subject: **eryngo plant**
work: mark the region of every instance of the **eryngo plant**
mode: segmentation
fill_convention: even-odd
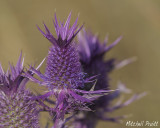
[[[55,19],[54,24],[57,37],[54,37],[50,32],[46,25],[44,23],[45,31],[44,33],[38,26],[38,28],[43,35],[52,43],[52,45],[49,50],[47,58],[47,63],[45,73],[44,75],[42,74],[38,71],[33,68],[32,69],[33,72],[39,76],[42,80],[41,82],[30,75],[27,76],[31,79],[31,80],[40,84],[48,87],[48,92],[42,96],[39,97],[44,99],[50,96],[54,95],[56,99],[56,103],[54,108],[52,108],[52,111],[56,113],[55,117],[56,121],[58,119],[64,120],[64,115],[71,112],[82,111],[88,111],[92,110],[88,107],[88,104],[92,104],[92,101],[96,99],[96,98],[100,96],[94,96],[95,94],[102,95],[105,93],[109,92],[112,90],[107,90],[102,88],[99,90],[94,91],[93,89],[91,90],[84,90],[85,84],[88,83],[92,82],[92,86],[93,84],[94,78],[96,77],[95,75],[88,78],[85,78],[85,74],[86,73],[82,72],[82,68],[79,57],[77,46],[74,41],[74,38],[81,29],[83,27],[78,28],[77,23],[78,17],[76,20],[74,24],[70,27],[69,27],[71,15],[71,12],[67,19],[65,24],[61,23],[59,24],[55,14]]]
[[[108,42],[108,35],[105,39],[103,43],[99,41],[98,37],[90,32],[85,32],[87,31],[83,30],[83,34],[81,31],[78,35],[79,51],[80,57],[80,61],[82,65],[84,72],[85,72],[90,76],[98,74],[96,83],[95,90],[104,89],[104,88],[109,89],[110,89],[109,81],[109,77],[108,76],[111,71],[115,69],[116,65],[121,65],[115,63],[115,59],[114,58],[106,60],[104,60],[104,57],[108,51],[116,45],[120,41],[122,37],[120,37],[111,44],[107,46]],[[83,111],[80,112],[75,116],[73,126],[76,128],[93,128],[95,127],[98,120],[109,121],[116,122],[120,122],[120,119],[124,118],[126,116],[112,117],[107,116],[105,115],[113,111],[122,107],[126,106],[135,100],[140,98],[143,95],[138,95],[136,94],[132,96],[129,100],[123,103],[121,103],[116,106],[110,106],[110,102],[112,101],[119,96],[122,92],[126,92],[127,93],[131,91],[122,84],[120,82],[118,85],[118,89],[112,93],[108,95],[105,95],[93,101],[93,104],[88,107],[94,111],[85,112]],[[131,63],[130,62],[134,59],[129,59],[122,62],[121,63],[125,62],[125,64]],[[84,90],[88,90],[90,89],[90,85],[88,85],[83,88]]]
[[[10,64],[10,70],[4,71],[1,65],[0,66],[0,128],[39,128],[38,113],[38,106],[36,101],[31,100],[31,99],[33,96],[29,90],[25,89],[25,86],[28,80],[28,79],[22,76],[23,68],[23,63],[24,59],[22,59],[22,54],[21,54],[18,61],[16,66],[14,66]]]
[[[48,28],[44,23],[45,33],[38,27],[39,31],[51,42],[51,46],[48,52],[47,58],[47,62],[44,75],[38,69],[42,63],[36,69],[30,66],[30,69],[24,72],[22,54],[20,56],[16,66],[10,65],[10,70],[4,72],[0,64],[0,128],[18,128],[39,128],[38,115],[40,111],[45,111],[49,112],[52,118],[54,125],[52,128],[65,128],[69,127],[78,128],[92,128],[96,127],[96,123],[100,120],[117,122],[125,116],[113,117],[108,116],[108,113],[128,105],[135,100],[140,98],[142,95],[135,94],[130,99],[123,103],[120,103],[114,106],[110,106],[111,101],[118,97],[123,92],[127,93],[131,91],[122,84],[118,84],[118,90],[112,91],[109,82],[109,73],[114,69],[122,67],[132,61],[132,59],[126,60],[116,65],[114,58],[106,60],[104,60],[104,57],[108,51],[116,45],[121,40],[121,36],[114,42],[108,46],[108,36],[103,43],[99,41],[98,37],[89,32],[84,31],[80,33],[83,26],[79,27],[77,26],[78,17],[72,26],[70,26],[71,12],[65,22],[58,22],[56,15],[55,14],[54,24],[56,36],[52,35]],[[28,78],[34,82],[47,87],[47,91],[41,92],[45,94],[35,96],[28,90],[27,90],[25,86],[28,81]],[[49,99],[52,95],[55,99],[55,102]],[[39,79],[35,78],[33,74],[39,75]],[[78,43],[76,43],[75,38],[78,34]],[[54,105],[54,107],[47,104],[45,103],[47,102]],[[70,125],[66,124],[70,120]],[[46,128],[48,128],[47,124]]]

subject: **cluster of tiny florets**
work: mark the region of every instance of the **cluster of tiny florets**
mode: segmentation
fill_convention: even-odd
[[[74,46],[74,44],[69,44],[69,45],[64,48],[63,48],[52,46],[49,51],[47,59],[47,65],[45,74],[48,79],[54,83],[49,86],[59,87],[63,87],[61,86],[68,88],[75,88],[83,86],[83,75],[81,72],[81,65],[79,61],[79,56]]]
[[[18,61],[16,66],[10,65],[10,71],[9,69],[6,73],[3,69],[1,65],[0,66],[0,128],[39,128],[38,113],[39,109],[38,104],[35,100],[31,100],[31,99],[33,96],[33,95],[29,90],[25,89],[25,84],[27,83],[28,79],[22,76],[23,68],[23,59],[21,63],[21,58],[22,54],[21,54]]]
[[[19,127],[26,128],[38,128],[38,114],[37,107],[38,107],[36,102],[35,101],[31,101],[30,99],[33,95],[29,94],[31,93],[27,91],[23,91],[13,94],[10,96],[7,95],[1,91],[0,94],[0,127],[3,128],[9,128],[7,127],[15,128]]]

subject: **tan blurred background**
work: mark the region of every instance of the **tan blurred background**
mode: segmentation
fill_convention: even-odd
[[[50,44],[41,34],[36,28],[36,24],[42,28],[42,22],[44,21],[49,27],[54,34],[54,30],[52,20],[55,10],[56,10],[57,15],[61,20],[65,20],[71,10],[72,12],[72,24],[79,13],[79,24],[85,23],[85,27],[90,29],[94,32],[99,34],[102,40],[106,34],[109,34],[109,42],[114,41],[118,36],[123,35],[122,42],[109,52],[108,57],[114,57],[120,60],[134,56],[138,56],[138,61],[122,69],[115,71],[111,74],[111,80],[112,88],[116,88],[117,81],[121,81],[124,83],[135,92],[140,92],[147,91],[148,95],[142,99],[133,103],[129,106],[113,113],[114,116],[132,114],[132,116],[124,121],[121,125],[108,122],[101,122],[98,124],[98,128],[124,128],[127,120],[136,121],[158,121],[160,122],[160,81],[160,49],[159,51],[160,43],[160,0],[87,0],[23,0],[0,0],[0,61],[6,69],[8,65],[8,61],[14,62],[15,64],[21,49],[25,55],[25,65],[36,62],[38,63],[47,55],[47,51]],[[44,123],[48,118],[45,114],[42,118]],[[42,71],[44,71],[44,67],[43,65]],[[44,124],[42,124],[42,128],[44,128]]]

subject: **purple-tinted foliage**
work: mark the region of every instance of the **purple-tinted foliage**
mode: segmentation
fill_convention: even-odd
[[[21,54],[18,61],[16,66],[14,66],[10,64],[10,68],[5,72],[0,64],[0,128],[4,128],[8,127],[13,128],[17,127],[34,128],[39,128],[38,119],[38,107],[36,101],[31,101],[30,99],[34,96],[29,92],[30,91],[25,89],[25,86],[28,80],[29,79],[22,76],[23,69],[23,65],[24,59],[22,59],[22,54]]]
[[[52,45],[49,50],[47,58],[47,63],[45,72],[44,76],[40,71],[38,71],[33,68],[32,67],[32,72],[36,74],[40,77],[42,81],[39,80],[35,78],[28,74],[25,75],[33,81],[41,85],[44,85],[48,87],[48,92],[42,96],[41,96],[37,98],[44,99],[52,95],[56,96],[56,101],[55,106],[52,110],[57,113],[55,117],[58,119],[63,119],[65,114],[70,112],[74,112],[78,110],[82,110],[89,111],[88,104],[92,104],[93,99],[94,100],[101,95],[105,95],[103,94],[106,93],[110,92],[110,90],[103,89],[95,91],[93,89],[89,91],[89,90],[86,91],[81,89],[85,87],[85,83],[88,83],[96,81],[94,80],[96,76],[92,76],[89,78],[84,79],[85,75],[82,71],[81,66],[81,64],[79,60],[79,56],[78,52],[77,47],[73,39],[81,29],[83,27],[78,28],[77,23],[77,18],[74,24],[70,27],[69,27],[71,15],[71,13],[70,13],[67,19],[65,24],[61,23],[61,21],[59,25],[55,14],[55,19],[54,24],[57,37],[54,37],[50,32],[46,25],[44,23],[45,31],[44,33],[38,26],[38,28],[43,35],[52,43]],[[99,94],[99,96],[96,95]],[[93,83],[91,86],[92,87]]]

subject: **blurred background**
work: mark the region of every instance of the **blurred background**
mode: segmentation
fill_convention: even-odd
[[[118,81],[122,81],[128,88],[132,89],[133,92],[138,93],[146,91],[148,95],[126,107],[111,114],[111,116],[128,115],[133,115],[129,118],[125,119],[122,124],[116,124],[109,122],[101,122],[98,124],[98,128],[124,128],[127,121],[160,121],[160,91],[159,93],[160,87],[160,49],[159,51],[160,43],[160,0],[87,0],[36,0],[1,0],[0,3],[0,61],[4,68],[7,69],[9,61],[16,63],[21,50],[25,56],[25,65],[38,63],[47,55],[47,51],[50,45],[47,39],[43,37],[36,27],[36,24],[43,28],[42,23],[45,22],[50,29],[52,33],[55,33],[52,20],[55,11],[59,19],[63,20],[66,19],[70,11],[72,11],[72,23],[79,14],[79,25],[85,23],[85,28],[91,29],[95,33],[99,33],[101,41],[103,40],[106,34],[108,34],[110,43],[114,41],[118,36],[123,35],[123,38],[117,46],[109,52],[107,58],[113,57],[121,60],[135,56],[139,59],[137,61],[119,70],[114,71],[110,76],[111,78],[111,88],[115,89]],[[48,118],[47,114],[44,114],[41,120],[43,128]],[[44,65],[40,70],[44,71]]]

